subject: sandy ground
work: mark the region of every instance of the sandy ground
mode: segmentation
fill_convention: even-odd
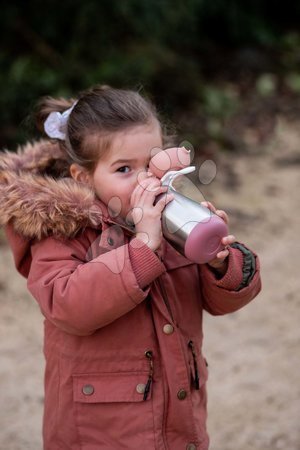
[[[299,200],[300,182],[300,126],[279,119],[273,139],[265,147],[262,153],[251,151],[244,155],[225,154],[217,158],[217,178],[202,191],[206,197],[227,211],[231,218],[231,230],[239,240],[245,242],[259,253],[262,266],[263,291],[252,303],[240,311],[227,316],[217,317],[205,316],[205,351],[209,364],[209,430],[211,437],[211,450],[300,450],[300,299],[295,290],[300,287],[298,266],[300,250],[299,234],[300,226]],[[0,303],[1,307],[0,324],[0,450],[40,450],[43,395],[43,371],[44,365],[42,350],[43,319],[35,302],[26,291],[26,282],[15,272],[9,250],[2,241],[0,248]]]

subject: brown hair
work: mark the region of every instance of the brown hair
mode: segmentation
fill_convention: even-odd
[[[66,160],[70,166],[74,161],[92,173],[99,158],[110,146],[112,133],[138,125],[145,125],[155,121],[163,128],[154,105],[136,91],[112,88],[108,86],[99,85],[91,88],[79,94],[78,98],[67,100],[63,98],[55,99],[51,97],[43,97],[37,105],[36,120],[37,128],[43,132],[45,119],[53,111],[62,112],[71,107],[77,101],[68,119],[67,126],[66,141],[58,141],[66,156]],[[166,133],[162,132],[163,140]]]

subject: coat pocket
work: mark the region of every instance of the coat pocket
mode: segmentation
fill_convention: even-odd
[[[197,349],[192,340],[187,343],[189,348],[191,357],[189,362],[191,377],[191,384],[193,389],[199,390],[206,382],[208,378],[208,374],[207,363],[205,359],[202,355]]]
[[[146,449],[155,448],[154,438],[152,402],[152,389],[144,401],[144,391],[146,387],[149,372],[144,372],[129,372],[86,374],[73,374],[73,398],[75,406],[76,422],[82,449],[120,449],[124,448],[137,449],[141,446],[141,437],[147,441]]]

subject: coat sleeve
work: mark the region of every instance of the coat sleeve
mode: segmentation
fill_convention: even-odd
[[[57,326],[68,333],[80,335],[88,335],[124,315],[141,303],[147,296],[149,290],[147,285],[165,271],[165,267],[154,253],[145,245],[136,239],[119,247],[86,261],[86,243],[81,239],[75,239],[64,242],[50,237],[33,245],[32,250],[32,261],[28,281],[28,288],[38,302],[45,317]],[[143,285],[142,287],[133,269],[133,259],[135,267],[143,267]]]
[[[240,288],[243,284],[243,275],[244,255],[238,248],[229,248],[229,259],[227,272],[221,279],[217,279],[211,269],[206,265],[200,266],[200,272],[202,288],[203,306],[205,310],[214,315],[220,315],[233,312],[241,308],[251,301],[261,290],[260,265],[257,255],[252,252],[254,262],[253,273],[251,277],[251,281],[244,287]]]

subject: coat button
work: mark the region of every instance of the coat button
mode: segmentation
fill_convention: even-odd
[[[163,332],[168,335],[172,334],[174,331],[174,327],[170,324],[165,324],[163,327]]]
[[[92,395],[94,393],[94,389],[93,385],[89,384],[83,386],[82,391],[84,395]]]
[[[111,246],[115,245],[114,244],[114,241],[112,237],[109,236],[107,239],[108,244]]]
[[[179,400],[183,400],[187,397],[187,393],[186,390],[182,389],[181,389],[177,392],[177,396]]]
[[[186,450],[196,450],[197,448],[195,444],[193,443],[189,443],[186,448]]]
[[[144,394],[146,386],[146,385],[141,383],[137,385],[136,388],[137,393],[142,394]]]

